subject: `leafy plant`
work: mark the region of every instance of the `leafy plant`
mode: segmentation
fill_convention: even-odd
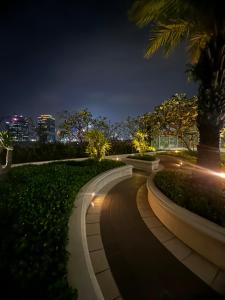
[[[147,134],[144,132],[140,130],[138,130],[134,135],[133,141],[132,141],[134,148],[141,154],[139,155],[144,155],[145,152],[149,151],[153,151],[155,150],[154,147],[150,147],[147,141]]]
[[[67,281],[67,266],[68,254],[66,250],[66,246],[68,241],[68,222],[73,208],[75,197],[81,187],[93,177],[102,172],[124,164],[120,162],[107,160],[99,162],[90,160],[79,162],[71,161],[41,165],[24,166],[11,169],[7,175],[0,182],[0,260],[0,276],[2,293],[5,299],[12,299],[16,298],[26,300],[38,300],[42,299],[51,300],[69,300],[76,299],[76,292],[69,287]]]
[[[159,189],[173,201],[177,204],[188,209],[193,212],[214,222],[220,225],[225,227],[225,201],[223,191],[220,187],[215,185],[211,186],[201,182],[199,182],[189,174],[180,171],[165,170],[157,172],[154,178],[155,183]]]
[[[109,151],[110,147],[111,147],[110,144],[105,136],[101,131],[96,129],[93,129],[86,133],[86,139],[88,143],[88,145],[86,151],[90,156],[90,157],[99,161],[100,161],[104,158],[107,151]]]
[[[13,150],[12,149],[12,140],[11,135],[7,132],[9,131],[0,131],[0,148],[7,149]]]

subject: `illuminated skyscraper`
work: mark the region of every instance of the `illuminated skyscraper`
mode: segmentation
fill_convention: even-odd
[[[55,119],[50,115],[40,115],[38,118],[38,125],[37,130],[39,141],[43,143],[55,142],[56,138],[55,125]]]
[[[6,128],[10,133],[12,137],[13,141],[18,142],[25,142],[29,141],[29,123],[27,118],[22,116],[22,115],[14,115],[8,118],[7,119],[5,123]]]

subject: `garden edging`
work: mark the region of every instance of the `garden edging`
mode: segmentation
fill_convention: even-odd
[[[138,159],[128,158],[126,157],[122,159],[122,161],[128,164],[133,166],[135,168],[140,170],[147,171],[147,172],[157,170],[159,165],[160,159],[157,159],[153,161],[142,160]]]
[[[104,300],[102,293],[94,273],[89,253],[86,232],[86,224],[85,219],[88,208],[94,196],[113,180],[121,178],[121,180],[130,176],[132,176],[132,166],[127,166],[118,168],[107,171],[97,176],[91,180],[81,189],[76,197],[72,214],[69,221],[69,240],[67,249],[70,254],[68,264],[68,281],[71,287],[78,289],[78,299],[93,300]]]
[[[225,270],[225,228],[224,228],[193,213],[184,208],[179,206],[173,202],[160,191],[155,185],[153,181],[153,177],[149,177],[147,181],[148,199],[150,205],[154,213],[165,226],[176,236],[191,248],[200,254],[208,260],[222,269]]]

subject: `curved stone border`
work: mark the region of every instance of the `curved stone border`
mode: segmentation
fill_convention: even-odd
[[[225,296],[225,272],[204,258],[189,247],[179,239],[172,234],[159,220],[152,211],[145,193],[146,193],[146,186],[142,185],[138,191],[136,199],[138,209],[142,219],[148,228],[151,232],[161,243],[169,251],[182,263],[195,274],[215,290]]]
[[[162,193],[155,185],[151,176],[147,181],[148,199],[150,205],[154,213],[163,224],[176,236],[192,249],[223,270],[225,270],[225,229],[189,211],[188,210],[177,205]]]
[[[128,164],[133,166],[134,168],[145,171],[150,172],[158,169],[159,165],[160,159],[157,159],[153,161],[150,161],[135,159],[125,157],[125,158],[121,160]]]
[[[102,300],[104,299],[100,288],[94,272],[89,253],[86,232],[86,223],[85,219],[88,208],[92,200],[98,192],[102,190],[104,186],[108,184],[112,181],[119,178],[123,179],[132,175],[132,166],[126,166],[114,169],[105,172],[90,180],[86,185],[82,187],[78,194],[74,203],[74,209],[69,221],[69,240],[67,249],[70,254],[68,264],[68,281],[70,285],[78,290],[78,297],[82,300]]]

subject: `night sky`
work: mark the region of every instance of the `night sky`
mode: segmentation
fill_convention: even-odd
[[[127,12],[132,2],[131,0],[116,0],[112,1],[92,0],[81,1],[55,0],[37,0],[17,1],[9,0],[5,7],[1,6],[0,19],[0,89],[1,93],[0,104],[0,117],[15,113],[34,117],[41,113],[48,113],[53,114],[65,110],[76,110],[87,107],[96,116],[106,116],[113,121],[119,121],[130,115],[134,116],[149,111],[176,92],[185,92],[191,96],[196,94],[196,87],[186,81],[185,68],[186,60],[184,47],[180,47],[168,60],[159,53],[149,60],[144,59],[144,51],[149,35],[148,30],[138,28],[128,20]]]

